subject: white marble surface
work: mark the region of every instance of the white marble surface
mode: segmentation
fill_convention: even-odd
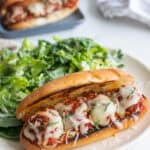
[[[103,45],[109,47],[116,48],[120,48],[124,51],[135,57],[141,61],[148,67],[150,68],[150,29],[143,25],[132,21],[127,19],[123,19],[107,20],[102,17],[97,9],[95,4],[96,0],[80,0],[80,7],[86,19],[85,20],[81,25],[76,27],[76,28],[70,30],[52,33],[49,33],[37,36],[32,37],[28,38],[36,41],[39,39],[45,39],[49,40],[50,39],[52,35],[57,35],[62,37],[79,36],[91,37]],[[147,134],[145,134],[138,139],[136,143],[134,143],[127,147],[121,149],[130,150],[128,149],[137,150],[142,150],[140,149],[148,150],[150,146],[150,132],[147,132]],[[17,39],[18,43],[19,42],[23,39]]]

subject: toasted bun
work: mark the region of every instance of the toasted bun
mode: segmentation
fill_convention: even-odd
[[[33,108],[38,108],[45,105],[47,108],[47,105],[53,105],[62,99],[57,98],[60,97],[59,94],[56,94],[53,98],[54,93],[60,93],[65,90],[74,88],[91,84],[98,83],[96,84],[101,84],[113,81],[112,88],[114,88],[116,82],[117,85],[115,86],[120,86],[120,84],[126,85],[133,84],[134,84],[134,80],[133,77],[126,73],[120,70],[114,69],[100,69],[102,70],[86,71],[80,72],[67,75],[58,79],[51,81],[46,84],[38,89],[34,91],[21,102],[17,109],[16,114],[18,119],[24,119],[27,114],[28,113],[34,111],[32,110],[36,110]],[[81,89],[75,93],[80,92],[82,92],[82,89]],[[85,91],[85,87],[83,87],[83,91]],[[96,89],[96,87],[91,87],[92,88]],[[90,85],[87,89],[87,91],[90,87]],[[64,98],[64,93],[62,93],[63,95]],[[67,96],[69,92],[67,92]],[[48,95],[52,95],[51,97]],[[71,93],[72,95],[74,94],[72,93]]]
[[[54,148],[50,146],[44,147],[40,147],[37,145],[30,143],[30,141],[26,140],[23,135],[23,128],[20,136],[20,141],[22,145],[23,145],[26,150],[67,150],[78,147],[82,146],[98,141],[114,135],[119,132],[126,129],[131,127],[137,123],[143,118],[145,114],[148,110],[149,103],[147,99],[144,99],[144,103],[146,107],[145,108],[140,114],[137,120],[133,119],[134,118],[125,119],[122,123],[122,128],[118,129],[108,127],[94,133],[84,138],[79,139],[76,143],[75,145],[74,142],[70,142],[69,144],[62,144],[55,148]]]
[[[52,14],[49,15],[45,17],[40,17],[27,20],[19,22],[15,24],[8,25],[7,28],[11,30],[18,30],[22,29],[31,28],[37,26],[46,25],[44,24],[52,23],[56,22],[65,18],[72,14],[77,8],[77,5],[73,6],[75,7],[69,8],[62,8],[62,9],[52,13]]]

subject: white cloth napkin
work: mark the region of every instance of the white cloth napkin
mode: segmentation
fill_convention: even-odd
[[[123,17],[128,17],[143,23],[149,26],[150,28],[150,0],[97,0],[98,5],[99,9],[105,18]]]

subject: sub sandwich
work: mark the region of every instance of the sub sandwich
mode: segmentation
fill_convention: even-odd
[[[1,6],[0,12],[2,20],[3,25],[9,29],[13,29],[15,30],[29,28],[36,26],[44,25],[45,24],[58,21],[70,15],[77,9],[78,1],[79,0],[6,0]]]
[[[21,102],[17,109],[16,113],[18,119],[22,119],[25,123],[20,134],[20,140],[23,146],[27,150],[66,150],[71,149],[95,142],[111,136],[121,131],[131,127],[140,121],[145,115],[149,108],[149,103],[147,98],[139,91],[135,85],[134,78],[130,75],[120,70],[114,69],[100,69],[102,70],[86,71],[71,74],[46,83],[45,85],[34,91]]]

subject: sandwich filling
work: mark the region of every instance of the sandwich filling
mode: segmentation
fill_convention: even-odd
[[[23,132],[23,136],[31,142],[38,145],[43,146],[51,145],[55,147],[59,144],[64,143],[68,143],[71,141],[77,142],[78,138],[81,138],[99,130],[101,130],[106,127],[118,129],[122,129],[122,120],[130,118],[137,119],[139,114],[146,108],[143,102],[144,98],[142,94],[135,87],[129,86],[123,86],[117,90],[101,93],[97,93],[93,91],[86,93],[86,92],[79,96],[75,98],[69,98],[65,100],[61,103],[56,104],[55,107],[46,108],[36,113],[31,117],[28,120],[24,128]]]
[[[31,3],[27,4],[29,5],[24,5],[24,3],[23,2],[19,2],[15,3],[7,8],[7,10],[3,10],[1,13],[1,15],[3,19],[5,25],[14,24],[23,21],[29,20],[35,18],[42,17],[46,17],[51,14],[55,12],[56,11],[60,10],[64,8],[68,8],[70,9],[77,5],[78,0],[41,0]]]

